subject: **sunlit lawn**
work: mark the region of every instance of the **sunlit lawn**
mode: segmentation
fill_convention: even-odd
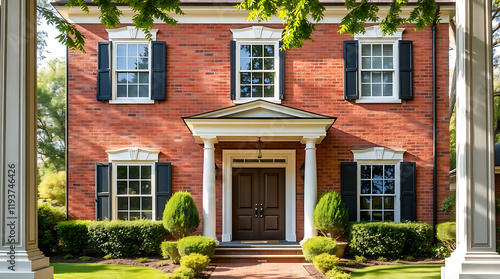
[[[441,278],[440,272],[443,265],[429,264],[427,265],[391,265],[373,266],[355,270],[351,274],[351,278],[374,279],[437,279]]]
[[[96,279],[94,278],[103,279],[163,279],[167,277],[164,272],[151,268],[138,266],[126,265],[96,264],[76,263],[52,263],[51,266],[54,266],[55,279]]]

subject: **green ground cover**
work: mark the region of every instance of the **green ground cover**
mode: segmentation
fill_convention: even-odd
[[[351,274],[351,278],[374,279],[402,279],[400,278],[409,279],[440,279],[441,277],[440,272],[443,265],[430,264],[426,265],[391,265],[373,266],[355,270]]]
[[[156,269],[138,266],[124,265],[98,264],[76,263],[52,263],[51,266],[54,266],[55,279],[93,279],[97,278],[102,279],[162,279],[166,278],[165,273]]]

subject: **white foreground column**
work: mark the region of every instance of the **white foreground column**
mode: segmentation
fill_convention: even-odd
[[[214,145],[218,140],[214,137],[212,138],[203,138],[204,142],[204,157],[203,180],[203,235],[211,238],[217,241],[216,234],[216,200],[215,177],[215,164]]]
[[[39,278],[53,278],[53,268],[49,266],[49,261],[38,248],[37,223],[36,141],[36,28],[35,0],[2,0],[0,23],[0,96],[0,158],[0,278],[18,279]]]
[[[457,218],[457,248],[442,268],[442,279],[471,278],[500,278],[500,256],[496,253],[495,226],[495,212],[493,164],[494,160],[493,145],[493,111],[491,13],[491,0],[457,0],[457,74],[457,131]]]
[[[305,163],[304,186],[304,237],[301,243],[308,239],[317,235],[316,229],[314,228],[313,221],[313,213],[317,200],[317,177],[316,154],[316,144],[317,138],[304,138],[303,141],[306,145],[305,150]]]

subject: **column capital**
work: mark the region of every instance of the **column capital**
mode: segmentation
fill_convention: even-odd
[[[318,136],[303,136],[303,137],[300,142],[303,144],[313,143],[316,144],[320,139],[320,137]]]
[[[210,143],[214,144],[219,142],[218,141],[218,140],[216,136],[209,136],[205,137],[201,137],[201,138],[205,144]]]

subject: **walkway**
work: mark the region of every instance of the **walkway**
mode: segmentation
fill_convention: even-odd
[[[217,263],[217,266],[214,272],[212,273],[210,278],[301,278],[308,279],[312,278],[304,268],[302,263]]]

